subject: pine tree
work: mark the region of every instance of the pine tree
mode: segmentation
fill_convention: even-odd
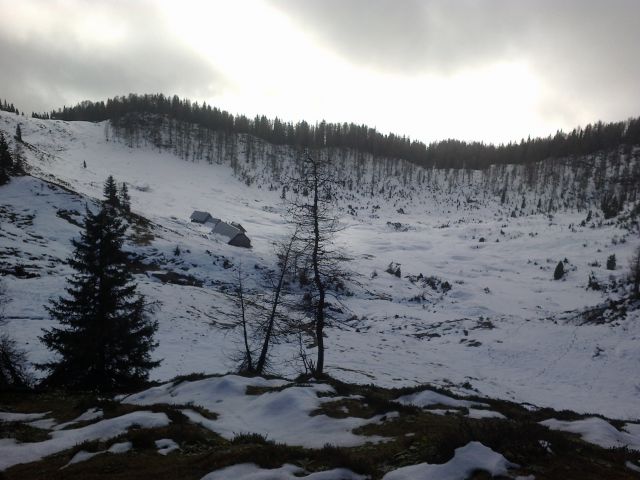
[[[10,176],[13,169],[13,162],[11,154],[10,155],[9,147],[4,136],[2,132],[0,132],[0,185],[3,185],[9,182]]]
[[[120,206],[122,210],[126,213],[130,213],[130,197],[128,193],[128,189],[126,183],[123,181],[121,189],[118,196]]]
[[[16,127],[16,130],[15,137],[17,141],[22,142],[22,136],[21,127],[19,123]]]
[[[59,359],[37,366],[49,373],[47,382],[52,385],[59,385],[74,389],[95,389],[99,391],[108,392],[135,387],[147,379],[149,371],[160,363],[151,360],[150,353],[157,345],[153,339],[158,323],[147,318],[144,297],[137,294],[136,287],[126,266],[127,256],[122,250],[125,228],[115,211],[110,205],[104,205],[96,215],[87,209],[83,232],[79,240],[72,240],[75,250],[68,262],[76,271],[66,290],[68,295],[52,301],[47,311],[62,325],[45,331],[41,339],[46,347],[59,355]]]
[[[119,208],[120,204],[118,192],[117,185],[113,176],[110,174],[105,183],[103,193],[104,191],[104,203],[115,208]]]

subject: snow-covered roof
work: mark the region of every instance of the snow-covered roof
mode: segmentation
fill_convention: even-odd
[[[236,227],[230,224],[223,221],[219,221],[215,226],[213,230],[213,233],[222,235],[227,237],[232,240],[237,234],[244,233]]]
[[[208,212],[202,211],[195,211],[191,214],[190,218],[192,222],[203,223],[207,222],[208,220],[212,218],[212,217]]]

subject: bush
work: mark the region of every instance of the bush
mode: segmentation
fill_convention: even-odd
[[[267,439],[264,435],[256,433],[240,433],[235,435],[231,442],[232,444],[237,445],[263,445],[274,444],[274,442]]]
[[[607,270],[615,270],[616,268],[616,257],[614,253],[607,258],[606,266]]]

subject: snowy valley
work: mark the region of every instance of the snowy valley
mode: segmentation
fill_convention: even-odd
[[[0,111],[0,128],[15,147],[13,134],[20,123],[27,173],[0,187],[0,269],[7,299],[2,326],[35,364],[48,361],[52,355],[37,338],[54,323],[46,309],[49,300],[62,294],[72,270],[65,260],[74,252],[71,240],[79,235],[85,208],[97,209],[108,175],[127,184],[136,221],[131,222],[125,246],[139,290],[155,306],[153,317],[159,322],[153,359],[163,362],[149,373],[158,386],[102,406],[100,415],[79,420],[73,429],[55,427],[73,418],[68,410],[54,418],[32,406],[42,416],[12,419],[10,411],[0,412],[0,421],[15,426],[21,422],[52,435],[23,443],[9,434],[0,439],[0,468],[4,469],[66,451],[54,466],[74,464],[82,442],[101,442],[93,449],[128,452],[128,427],[171,429],[172,424],[199,425],[213,436],[205,442],[234,441],[238,434],[259,434],[283,461],[270,476],[258,477],[259,469],[241,453],[235,462],[217,461],[206,478],[348,478],[465,478],[478,469],[510,478],[558,478],[558,471],[542,475],[506,450],[495,451],[485,445],[493,438],[480,425],[503,425],[518,419],[535,425],[534,441],[557,442],[559,451],[574,439],[591,456],[594,446],[627,450],[602,451],[614,478],[633,478],[640,469],[640,304],[629,300],[628,265],[639,244],[637,199],[631,197],[615,217],[605,219],[600,207],[605,191],[620,194],[616,179],[638,169],[640,149],[587,159],[597,166],[590,170],[551,160],[535,169],[511,165],[481,170],[426,169],[404,161],[377,157],[347,149],[328,149],[311,153],[331,160],[336,172],[336,210],[341,225],[335,243],[345,252],[352,279],[339,299],[332,300],[332,323],[326,330],[326,371],[332,381],[296,385],[294,379],[303,372],[299,342],[282,340],[272,347],[271,379],[235,377],[241,341],[235,296],[239,268],[244,274],[246,291],[260,294],[267,273],[278,268],[273,243],[285,240],[292,230],[286,218],[287,178],[295,173],[299,151],[248,136],[213,134],[204,144],[195,127],[180,126],[188,132],[179,150],[167,124],[150,130],[144,117],[133,134],[107,122],[72,122],[32,119]],[[447,445],[450,456],[436,463],[401,459],[411,437],[451,418],[468,420],[479,432]],[[313,452],[280,453],[279,444],[320,451],[327,444],[348,448],[386,448],[401,460],[368,472],[354,461],[348,471]],[[189,218],[196,209],[245,227],[253,248],[239,248]],[[156,447],[179,451],[174,438]],[[560,261],[567,273],[555,281],[554,270]],[[288,460],[311,457],[308,467]],[[608,257],[617,259],[614,269],[607,268]],[[541,450],[556,448],[541,442]],[[295,432],[281,427],[296,424]]]

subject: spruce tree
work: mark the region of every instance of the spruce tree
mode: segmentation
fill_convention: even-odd
[[[68,262],[76,271],[66,290],[68,295],[51,301],[48,311],[62,326],[45,330],[41,339],[46,347],[59,355],[57,359],[38,366],[49,373],[47,382],[52,385],[64,386],[71,389],[93,389],[104,392],[111,392],[138,386],[147,379],[149,370],[161,362],[151,361],[150,352],[158,345],[152,340],[158,324],[146,316],[144,297],[136,293],[136,286],[126,266],[126,254],[122,251],[125,229],[114,208],[105,204],[96,215],[87,210],[84,225],[84,229],[79,240],[73,240],[75,252]]]
[[[22,133],[20,124],[19,123],[16,127],[16,130],[15,137],[17,141],[22,142]]]
[[[20,176],[24,175],[26,171],[26,167],[24,157],[22,143],[15,143],[12,158],[11,176]]]
[[[104,203],[112,207],[117,208],[120,206],[120,203],[116,181],[112,175],[110,175],[105,182],[103,191],[105,199]]]
[[[3,133],[0,131],[0,185],[8,183],[10,178],[10,175],[13,169],[13,162],[12,157],[10,153],[9,148]]]
[[[130,212],[130,197],[128,193],[128,189],[126,184],[127,183],[123,182],[118,197],[120,206],[123,212],[128,213]]]

